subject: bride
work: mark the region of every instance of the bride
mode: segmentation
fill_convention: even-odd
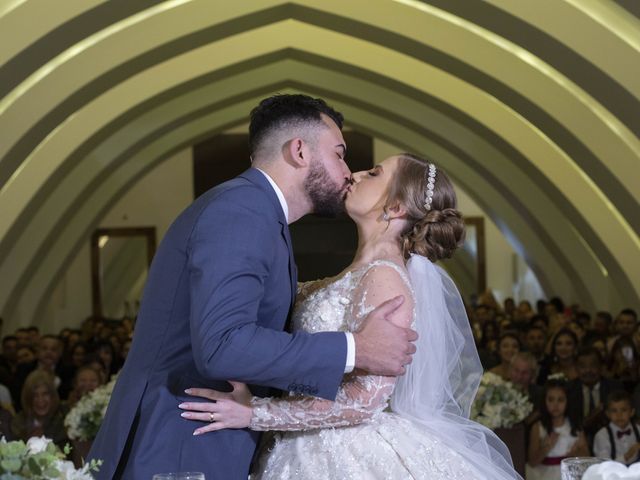
[[[345,203],[347,212],[357,225],[359,242],[354,260],[346,270],[335,277],[301,284],[292,320],[295,329],[307,331],[357,331],[368,312],[386,300],[402,294],[406,300],[391,320],[404,327],[413,326],[418,332],[417,351],[404,377],[376,377],[359,371],[346,375],[334,402],[318,398],[292,395],[284,398],[254,398],[244,384],[233,382],[234,392],[227,393],[204,389],[190,389],[187,393],[214,401],[182,403],[183,418],[210,422],[193,433],[198,434],[228,428],[247,428],[259,431],[278,431],[274,445],[260,457],[255,479],[311,478],[316,479],[477,479],[496,480],[521,478],[513,469],[508,451],[502,442],[488,429],[467,419],[482,371],[462,301],[452,280],[434,262],[451,256],[464,237],[464,223],[456,207],[456,197],[452,185],[442,170],[413,155],[403,154],[387,159],[369,171],[355,173]]]

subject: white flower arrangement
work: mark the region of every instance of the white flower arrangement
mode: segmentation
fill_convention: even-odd
[[[606,461],[601,463],[590,466],[583,475],[582,480],[638,480],[640,477],[640,463],[634,463],[628,467],[619,462],[611,461]]]
[[[67,429],[68,437],[72,440],[84,441],[94,439],[103,421],[106,411],[116,380],[115,375],[108,384],[99,387],[83,396],[69,412],[65,418],[64,424]]]
[[[534,407],[526,395],[518,391],[511,383],[504,380],[498,375],[488,372],[482,377],[471,411],[471,418],[491,429],[501,428],[509,428],[524,420]]]
[[[101,462],[93,460],[79,469],[75,468],[72,462],[66,460],[66,456],[69,452],[69,446],[65,447],[64,454],[48,437],[31,437],[26,444],[22,441],[15,441],[7,442],[3,436],[0,440],[0,480],[93,480],[92,471],[97,471]]]

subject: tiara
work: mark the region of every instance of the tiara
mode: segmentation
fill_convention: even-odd
[[[424,207],[426,211],[430,211],[434,192],[435,179],[436,173],[436,166],[432,163],[428,165],[427,184]]]

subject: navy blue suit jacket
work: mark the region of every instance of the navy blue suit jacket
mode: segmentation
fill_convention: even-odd
[[[122,478],[136,480],[150,480],[155,472],[202,471],[208,479],[246,479],[259,433],[246,430],[225,430],[198,436],[191,435],[199,423],[182,419],[177,404],[190,399],[183,391],[189,387],[205,386],[220,389],[229,387],[225,380],[236,380],[250,384],[254,395],[269,395],[270,387],[334,399],[342,378],[346,357],[346,341],[344,333],[289,334],[282,331],[295,298],[296,272],[287,223],[275,192],[261,172],[251,168],[239,176],[212,189],[199,198],[179,216],[166,233],[151,266],[130,352],[116,384],[105,418],[89,457],[105,460],[97,479]]]

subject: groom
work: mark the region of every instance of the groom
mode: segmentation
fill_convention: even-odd
[[[390,301],[370,314],[365,329],[355,334],[337,332],[309,334],[300,332],[290,334],[283,331],[296,295],[296,271],[287,224],[309,213],[332,215],[340,211],[352,176],[344,160],[346,145],[341,133],[343,117],[320,100],[302,95],[278,95],[264,100],[251,112],[250,143],[253,168],[202,195],[176,219],[164,238],[151,267],[130,353],[117,382],[104,420],[89,457],[104,460],[97,479],[149,480],[155,472],[203,471],[208,479],[246,479],[259,433],[246,430],[222,430],[203,437],[192,436],[193,423],[180,417],[177,405],[188,398],[184,391],[188,387],[208,387],[220,390],[230,389],[226,378],[250,384],[254,395],[269,395],[271,388],[334,399],[344,373],[356,368],[383,375],[401,375],[414,350],[415,332],[397,327],[385,319],[403,300]]]

